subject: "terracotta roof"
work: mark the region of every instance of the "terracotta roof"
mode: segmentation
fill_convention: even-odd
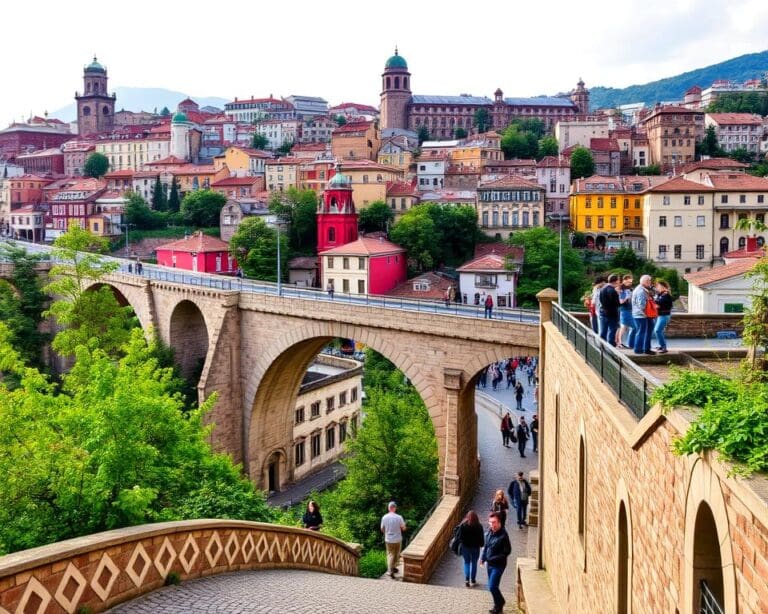
[[[288,265],[289,269],[300,270],[310,270],[318,268],[319,259],[316,257],[297,257],[289,260]]]
[[[353,108],[359,111],[363,111],[375,113],[378,113],[378,110],[374,107],[368,105],[349,102],[347,103],[342,103],[338,105],[334,106],[329,109],[331,111],[337,110],[341,110],[345,108]]]
[[[711,159],[694,162],[682,168],[682,173],[686,173],[702,169],[709,170],[742,169],[747,167],[750,165],[727,158],[711,158]]]
[[[457,272],[475,272],[498,271],[505,271],[509,270],[506,265],[507,261],[503,255],[491,253],[476,258],[457,268]]]
[[[603,138],[598,137],[590,139],[590,149],[594,151],[602,151],[607,152],[620,151],[620,148],[616,139],[614,138]]]
[[[367,130],[373,125],[373,121],[356,121],[354,122],[350,122],[333,130],[332,135],[344,134],[348,133],[359,132],[363,132]]]
[[[538,165],[535,159],[514,159],[512,160],[503,160],[487,161],[485,165],[487,167],[534,167]],[[542,160],[549,158],[553,157],[547,157]]]
[[[206,252],[213,252],[228,251],[229,247],[228,243],[220,239],[203,234],[200,230],[190,236],[173,242],[158,246],[157,250],[164,250],[201,253]]]
[[[688,180],[680,176],[676,176],[649,189],[649,192],[665,193],[674,192],[680,193],[703,192],[712,192],[712,187],[704,184]]]
[[[733,124],[742,125],[762,125],[762,117],[759,115],[748,113],[708,113],[707,117],[713,121],[720,125],[729,125]]]
[[[148,162],[147,165],[181,165],[186,164],[186,160],[171,155],[167,157],[159,160],[157,160]]]
[[[458,282],[438,273],[428,272],[398,284],[385,294],[392,296],[427,299],[430,300],[444,300],[445,293],[451,285],[455,286],[458,293]],[[429,286],[429,290],[415,290],[414,285],[418,283]]]
[[[135,173],[134,171],[129,169],[124,170],[110,171],[103,176],[105,179],[116,178],[133,177]]]
[[[111,190],[101,194],[98,200],[113,199],[122,199],[124,195],[120,192],[115,190]]]
[[[217,181],[211,184],[211,187],[244,186],[251,186],[260,181],[260,178],[247,176],[245,177],[228,177]]]
[[[512,246],[504,242],[494,242],[492,243],[478,243],[475,247],[474,257],[479,258],[488,255],[494,254],[509,258],[512,261],[516,263],[523,263],[525,250],[522,246]]]
[[[544,190],[542,186],[532,181],[527,180],[515,175],[510,175],[498,179],[478,184],[478,190],[490,188],[518,188]]]
[[[173,171],[173,174],[179,175],[215,174],[217,171],[213,165],[203,165],[183,164]]]
[[[674,105],[659,105],[650,110],[650,114],[642,120],[646,121],[651,117],[658,114],[683,114],[694,115],[696,114],[703,115],[703,111],[689,109],[685,107]]]
[[[754,176],[744,173],[710,173],[706,175],[706,179],[711,186],[716,190],[741,191],[753,191],[768,192],[768,178]]]
[[[419,193],[415,186],[409,183],[399,182],[387,182],[386,196],[390,197],[401,196],[418,196]]]
[[[711,284],[731,278],[743,275],[754,267],[760,258],[753,257],[743,258],[735,262],[721,266],[708,270],[687,274],[684,277],[689,283],[700,287],[705,287]]]
[[[371,160],[365,159],[360,159],[354,160],[348,159],[344,159],[341,164],[342,173],[351,170],[379,170],[397,173],[401,173],[401,169],[392,166],[380,164]]]
[[[154,178],[158,176],[160,171],[140,171],[133,174],[134,178]]]
[[[405,249],[387,240],[368,237],[362,237],[354,241],[344,245],[321,252],[320,255],[333,255],[370,256],[400,253],[405,253]]]
[[[564,158],[560,157],[550,156],[546,156],[536,163],[536,167],[569,167],[569,163]]]
[[[298,158],[281,158],[275,159],[267,160],[266,165],[295,165],[302,164],[306,162],[306,160]]]
[[[325,151],[327,148],[327,144],[323,143],[298,143],[293,145],[291,149],[292,152],[299,151]]]

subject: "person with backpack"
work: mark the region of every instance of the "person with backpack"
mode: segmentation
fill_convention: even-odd
[[[494,304],[493,300],[492,295],[488,294],[485,299],[484,304],[485,311],[483,316],[488,319],[492,319],[492,312]]]
[[[477,565],[481,549],[485,544],[483,528],[476,513],[471,509],[466,515],[462,521],[456,528],[454,534],[455,539],[458,543],[461,556],[462,554],[465,580],[465,587],[472,587],[476,586]]]
[[[511,482],[508,488],[508,493],[510,497],[510,501],[517,514],[517,522],[518,528],[522,530],[524,526],[527,526],[527,511],[528,503],[531,493],[531,488],[530,484],[524,477],[523,472],[518,472],[516,479]]]

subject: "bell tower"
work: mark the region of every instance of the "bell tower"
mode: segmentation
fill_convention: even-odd
[[[387,60],[382,78],[382,87],[380,113],[382,129],[393,128],[408,129],[409,118],[408,109],[412,99],[410,87],[410,75],[406,61],[398,52],[396,47],[394,54]]]
[[[570,97],[577,109],[577,113],[580,115],[587,115],[589,112],[589,92],[585,87],[584,80],[579,79],[576,89],[572,91]]]
[[[317,233],[318,253],[356,241],[358,237],[358,218],[352,197],[351,179],[341,173],[341,165],[337,164],[335,174],[328,183],[322,197],[316,217],[317,223]]]
[[[114,112],[116,100],[115,94],[109,94],[107,89],[108,79],[106,68],[98,62],[94,55],[93,62],[84,68],[83,83],[83,94],[76,92],[75,96],[77,107],[78,135],[95,134],[112,131],[114,127]]]

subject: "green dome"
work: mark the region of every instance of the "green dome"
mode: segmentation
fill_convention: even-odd
[[[351,179],[341,173],[340,168],[337,167],[337,171],[336,172],[329,182],[329,187],[348,187],[351,183]]]
[[[392,69],[402,69],[407,70],[408,68],[406,60],[401,56],[399,54],[397,48],[395,48],[395,54],[388,59],[385,65],[385,70]]]
[[[93,62],[86,67],[86,72],[96,72],[105,73],[106,69],[98,62],[96,56],[93,57]]]
[[[172,123],[184,123],[188,121],[188,119],[185,113],[181,111],[179,111],[173,116],[172,121]]]

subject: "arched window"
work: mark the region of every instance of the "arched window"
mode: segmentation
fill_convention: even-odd
[[[629,580],[631,569],[628,518],[624,500],[619,505],[618,524],[617,547],[617,573],[616,610],[617,614],[627,614],[629,610],[630,599]]]
[[[110,114],[110,109],[109,107],[105,105],[103,108],[103,115],[106,116]]]
[[[330,227],[329,229],[328,227],[328,241],[331,242],[335,242],[336,238],[335,228],[334,227]]]
[[[744,249],[746,246],[746,237],[742,236],[743,237],[739,237],[738,242],[738,248],[740,249]]]
[[[83,114],[84,116],[88,116],[91,114],[91,110],[89,106],[84,106],[82,109]]]
[[[729,251],[729,240],[727,237],[723,237],[720,241],[720,254],[721,256]]]
[[[404,89],[408,89],[408,77],[404,77],[403,80],[403,85]]]
[[[696,611],[724,611],[724,584],[721,552],[716,523],[711,509],[707,503],[701,502],[696,517],[694,532],[693,559],[693,578],[694,602],[699,609]],[[715,607],[713,602],[719,606]]]
[[[394,85],[395,89],[399,89],[400,87],[400,79],[397,75],[394,79]]]
[[[91,91],[91,84],[89,81],[86,85],[86,93],[90,93]]]

